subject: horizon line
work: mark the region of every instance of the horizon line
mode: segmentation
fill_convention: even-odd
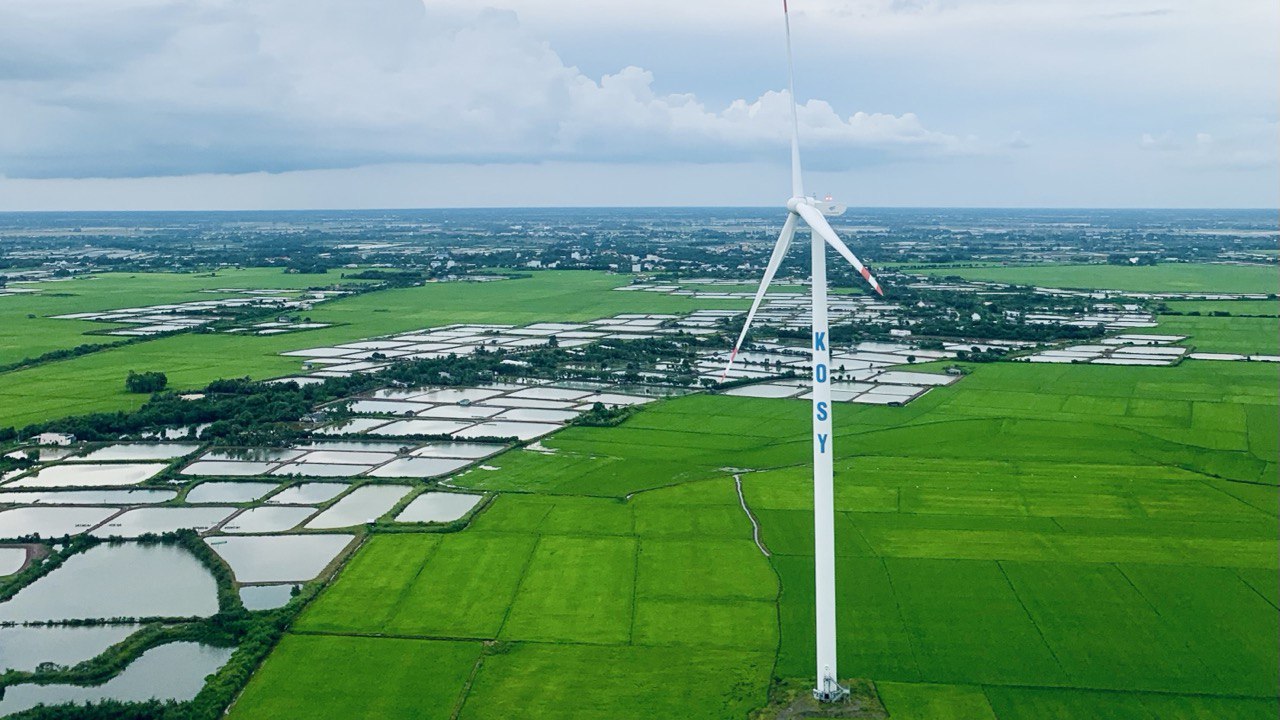
[[[692,205],[502,205],[387,207],[289,207],[267,208],[144,208],[122,209],[99,208],[57,209],[0,209],[0,215],[33,214],[123,213],[262,213],[285,212],[401,212],[475,210],[690,210],[772,210],[781,206],[761,204],[735,205]],[[1234,206],[1117,206],[1043,205],[875,205],[858,206],[849,205],[846,210],[880,211],[887,210],[975,210],[1032,211],[1223,211],[1280,213],[1280,207]]]

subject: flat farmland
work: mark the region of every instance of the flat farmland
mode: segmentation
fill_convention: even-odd
[[[1280,279],[1275,265],[1259,265],[1167,263],[1153,266],[1091,265],[1040,265],[985,267],[945,267],[916,270],[912,272],[941,276],[956,276],[972,280],[1062,288],[1119,290],[1142,292],[1276,293],[1280,290]]]
[[[0,374],[0,427],[18,426],[73,414],[134,408],[146,400],[145,396],[126,394],[122,383],[129,370],[165,372],[174,389],[198,388],[217,378],[249,376],[260,379],[296,373],[301,361],[279,355],[290,350],[348,342],[383,334],[461,322],[522,324],[540,321],[586,320],[627,312],[686,311],[705,306],[743,307],[745,300],[695,301],[684,297],[611,290],[629,282],[629,276],[584,272],[545,272],[514,280],[477,283],[436,283],[420,287],[380,291],[331,301],[307,313],[313,321],[334,326],[317,330],[267,336],[216,334],[186,334],[154,340]],[[229,271],[214,277],[169,275],[155,282],[157,301],[147,294],[131,295],[116,287],[137,280],[128,276],[89,280],[95,293],[103,287],[113,290],[94,301],[104,308],[164,302],[168,299],[208,299],[218,296],[200,292],[197,297],[183,283],[216,287],[249,287],[253,282],[274,288],[273,280],[283,279],[303,287],[323,282],[327,276],[293,275],[260,271],[244,276]],[[39,323],[70,323],[66,332],[58,328],[53,341],[66,348],[88,340],[80,335],[87,323],[36,318]],[[36,354],[29,332],[18,333],[22,346],[14,350],[18,358]],[[28,322],[25,311],[14,323]],[[16,298],[0,298],[0,313],[5,303]]]
[[[221,269],[212,273],[98,273],[60,281],[14,286],[38,289],[36,293],[0,297],[0,365],[87,343],[108,343],[124,339],[100,334],[106,331],[126,327],[116,324],[52,318],[58,315],[101,311],[150,305],[189,302],[242,296],[235,293],[207,292],[219,289],[267,289],[296,290],[327,286],[342,282],[357,283],[361,281],[344,280],[338,272],[323,274],[289,274],[280,269],[245,268],[241,269]]]
[[[384,718],[392,720],[448,720],[462,697],[464,686],[484,650],[480,642],[471,642],[329,636],[291,635],[285,638],[259,670],[255,681],[236,702],[237,716],[255,718],[347,717]],[[297,692],[286,693],[272,692],[272,688],[287,684]]]
[[[1280,322],[1274,317],[1240,317],[1184,316],[1161,315],[1158,319],[1158,332],[1188,336],[1187,344],[1192,345],[1199,352],[1275,355],[1280,349]]]
[[[966,379],[901,407],[837,406],[836,495],[841,674],[871,679],[893,718],[1272,718],[1277,712],[1276,484],[1277,368],[1270,364],[1189,362],[1167,368],[1001,364],[976,366]],[[511,451],[456,480],[499,495],[467,528],[454,534],[374,535],[304,614],[231,711],[233,717],[380,717],[381,710],[356,698],[334,711],[312,687],[348,683],[330,663],[301,663],[300,643],[361,642],[361,656],[393,678],[421,666],[437,643],[453,643],[431,688],[370,686],[393,709],[448,705],[459,718],[740,718],[763,701],[772,677],[807,677],[813,673],[812,517],[806,401],[692,396],[655,403],[616,428],[570,428],[542,441],[548,452]],[[737,472],[771,557],[757,549],[730,476]]]
[[[1271,299],[1267,300],[1222,300],[1218,301],[1202,300],[1170,300],[1164,302],[1170,310],[1184,313],[1197,312],[1203,315],[1208,315],[1213,312],[1224,312],[1238,316],[1280,316],[1280,299]]]
[[[291,684],[288,672],[312,672],[293,665],[305,646],[327,652],[359,639],[362,654],[395,678],[436,659],[410,658],[405,652],[433,655],[436,643],[448,642],[451,652],[476,661],[475,666],[450,660],[427,693],[418,694],[412,682],[402,692],[377,684],[385,707],[399,709],[457,697],[461,718],[532,717],[676,717],[737,718],[764,702],[777,649],[777,576],[749,539],[749,522],[739,509],[736,527],[727,535],[685,532],[688,515],[737,503],[732,481],[722,479],[643,494],[630,504],[604,498],[501,495],[474,528],[452,535],[390,535],[373,537],[324,594],[301,617],[290,636],[255,677],[244,699],[233,708],[232,717],[262,717],[286,710],[296,717],[381,717],[379,708],[341,701],[342,715],[327,702],[333,691],[311,692],[311,684]],[[339,663],[314,669],[315,683],[323,686],[331,676],[343,692],[361,696]],[[665,533],[655,524],[643,531],[635,517],[642,507],[660,508],[672,522]],[[466,693],[456,670],[460,663],[475,676]],[[399,639],[383,653],[380,645],[388,635]],[[691,562],[696,558],[723,558],[724,564]]]

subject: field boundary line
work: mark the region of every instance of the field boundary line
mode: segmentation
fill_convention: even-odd
[[[567,645],[587,647],[628,647],[624,644],[616,641],[587,641],[562,639],[522,638],[499,640],[488,637],[466,636],[414,635],[391,633],[381,633],[354,631],[290,630],[288,634],[312,637],[341,637],[412,642],[427,642],[484,643],[504,643],[509,644],[559,646]],[[686,647],[680,644],[668,645],[639,645],[636,647]],[[720,649],[741,650],[743,648],[722,648]],[[769,601],[759,600],[764,603]]]
[[[488,646],[482,643],[480,651],[470,673],[462,686],[456,699],[450,715],[450,720],[458,720],[469,696],[470,691],[479,672],[483,663]]]
[[[1030,612],[1007,573],[1001,561],[997,560],[995,564],[1000,571],[1008,587],[1029,621],[1036,630],[1039,637],[1065,679],[1070,677],[1057,655],[1045,636],[1043,630]]]
[[[920,682],[923,682],[923,675],[920,669],[919,653],[911,633],[907,631],[907,623],[898,592],[894,584],[892,574],[884,556],[876,556],[885,575],[894,604],[895,612],[911,652],[912,663],[917,678],[921,678]]]
[[[1134,582],[1130,576],[1126,573],[1120,563],[1113,562],[1106,565],[1111,566],[1137,595],[1151,610],[1157,617],[1162,617],[1160,610]]]
[[[428,564],[438,552],[442,542],[442,538],[432,545],[421,561],[418,568],[400,592],[394,603],[379,628],[384,630],[400,612],[409,594]]]
[[[627,646],[634,646],[634,637],[637,614],[638,583],[639,577],[639,562],[641,550],[641,538],[634,531],[635,516],[632,511],[633,534],[630,536],[633,542],[633,558],[630,600],[630,619],[627,640]]]
[[[1241,583],[1242,583],[1269,605],[1280,611],[1280,607],[1263,593],[1243,576],[1239,573],[1240,568],[1232,568],[1233,573]]]
[[[538,533],[521,570],[520,579],[516,584],[499,626],[494,636],[495,641],[500,639],[510,616],[511,612],[517,601],[531,565],[543,539],[543,535]]]
[[[757,547],[766,558],[771,557],[771,553],[760,538],[760,528],[757,520],[749,508],[745,499],[742,488],[741,478],[739,474],[734,474],[733,476],[738,497],[741,507],[752,525],[753,531],[753,539]]]
[[[1046,685],[1006,683],[980,683],[978,686],[984,689],[992,688],[1009,689],[1086,692],[1119,695],[1149,695],[1167,697],[1208,698],[1218,699],[1261,700],[1274,702],[1276,696],[1269,694],[1253,694],[1229,692],[1221,693],[1198,691],[1184,691],[1145,689],[1121,689],[1083,685]]]

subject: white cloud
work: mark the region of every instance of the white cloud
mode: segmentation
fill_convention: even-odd
[[[412,0],[256,0],[128,0],[105,7],[85,0],[10,0],[0,10],[0,117],[0,173],[15,177],[131,176],[343,167],[392,161],[463,162],[663,160],[706,162],[782,156],[790,127],[786,95],[775,91],[710,109],[692,95],[656,93],[652,73],[632,66],[594,80],[564,63],[550,46],[524,29],[511,11],[485,9],[469,16]],[[857,112],[844,117],[826,102],[811,99],[799,109],[805,145],[823,149],[813,157],[827,167],[895,157],[928,157],[976,151],[978,143],[929,129],[914,115]]]

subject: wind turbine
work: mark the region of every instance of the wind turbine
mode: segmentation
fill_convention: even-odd
[[[737,355],[770,283],[788,250],[800,221],[811,229],[812,380],[816,619],[816,684],[812,694],[823,702],[837,701],[848,695],[848,689],[838,683],[835,602],[835,559],[834,536],[832,414],[827,300],[826,249],[828,244],[854,267],[878,294],[883,295],[883,290],[870,272],[836,234],[823,214],[840,215],[845,207],[827,202],[820,203],[804,194],[801,171],[788,4],[783,0],[792,124],[791,155],[792,196],[786,203],[788,214],[722,378],[726,376]]]

